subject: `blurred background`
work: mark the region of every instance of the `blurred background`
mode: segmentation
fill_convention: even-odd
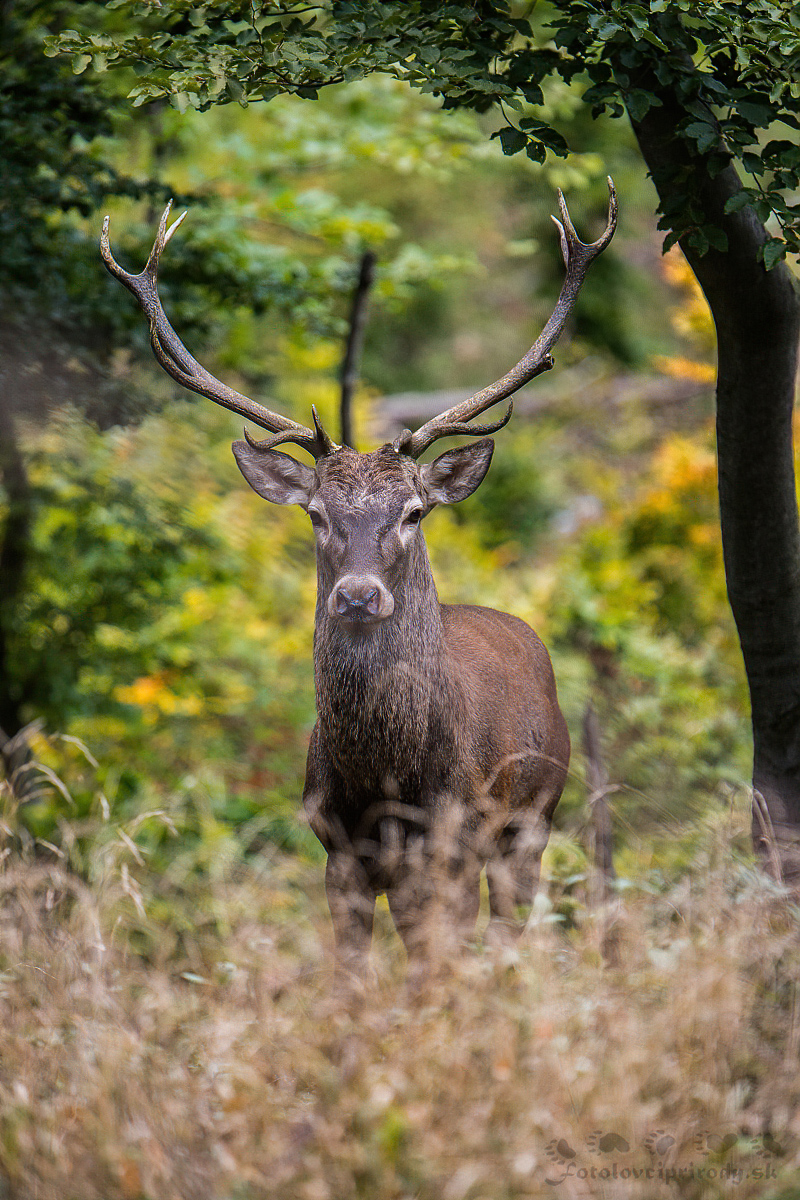
[[[484,486],[459,508],[434,513],[425,525],[441,599],[494,605],[528,619],[552,651],[562,701],[578,751],[587,701],[598,713],[621,873],[661,872],[661,833],[676,856],[685,822],[728,803],[746,779],[750,750],[744,678],[724,592],[712,439],[713,331],[704,301],[677,249],[662,258],[652,188],[630,137],[589,115],[565,84],[552,85],[546,101],[576,152],[544,166],[503,156],[489,116],[441,113],[435,101],[381,76],[329,89],[315,102],[288,96],[245,109],[233,103],[202,114],[153,103],[130,109],[124,72],[75,74],[71,62],[42,56],[42,36],[68,22],[70,4],[20,4],[7,9],[3,58],[0,298],[2,409],[0,724],[7,738],[36,722],[40,758],[69,783],[77,814],[98,810],[98,792],[118,819],[163,809],[181,836],[149,822],[150,853],[245,857],[268,843],[317,858],[316,844],[298,816],[307,741],[314,719],[312,644],[315,573],[312,541],[304,513],[270,506],[248,491],[229,450],[242,422],[168,380],[151,359],[146,323],[131,296],[103,270],[96,243],[107,210],[115,253],[129,270],[143,266],[163,204],[172,195],[190,214],[162,261],[161,292],[166,310],[189,348],[212,372],[305,423],[312,403],[338,436],[339,374],[361,254],[378,256],[355,409],[356,444],[369,449],[504,373],[536,338],[557,297],[563,269],[551,214],[563,187],[581,237],[594,239],[605,221],[607,173],[616,179],[621,215],[615,242],[591,271],[553,371],[521,392]],[[65,795],[53,788],[16,809],[15,836],[59,845]],[[587,806],[580,752],[557,818],[568,875],[574,875]]]
[[[44,56],[44,37],[89,19],[121,20],[115,5],[2,0],[0,25],[0,1199],[216,1199],[508,1200],[539,1195],[674,1195],[664,1173],[620,1193],[580,1182],[612,1171],[727,1170],[736,1155],[750,1173],[742,1196],[796,1197],[800,1139],[797,1064],[800,994],[796,909],[774,906],[775,888],[753,869],[749,835],[750,732],[745,679],[722,577],[713,428],[714,336],[707,308],[678,250],[662,257],[654,191],[624,123],[592,119],[573,89],[551,83],[544,99],[575,152],[543,166],[502,154],[494,116],[440,112],[436,101],[383,77],[245,108],[233,102],[205,113],[125,99],[136,79],[77,59]],[[175,384],[154,363],[136,301],[103,270],[97,239],[106,212],[116,258],[131,271],[144,266],[166,200],[190,213],[162,259],[160,289],[166,311],[191,352],[218,378],[307,424],[314,403],[334,438],[339,432],[340,371],[362,255],[377,256],[354,412],[356,445],[369,450],[505,373],[533,343],[555,304],[563,272],[553,214],[562,187],[580,236],[593,241],[605,226],[609,173],[620,197],[618,234],[590,273],[551,371],[519,394],[484,485],[464,504],[432,513],[425,530],[441,600],[492,605],[528,620],[549,647],[575,751],[521,951],[493,956],[479,941],[419,997],[403,993],[404,955],[381,899],[373,964],[361,1009],[334,1001],[322,852],[299,812],[307,743],[315,719],[312,657],[315,569],[312,533],[303,511],[267,505],[244,484],[229,448],[242,422]],[[596,886],[592,800],[606,797],[617,880]],[[730,1195],[703,1173],[686,1176],[686,1197]]]

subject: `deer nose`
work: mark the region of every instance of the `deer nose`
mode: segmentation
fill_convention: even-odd
[[[394,609],[394,598],[377,577],[348,575],[338,581],[331,593],[328,602],[329,615],[340,620],[369,623],[377,623],[389,617]]]

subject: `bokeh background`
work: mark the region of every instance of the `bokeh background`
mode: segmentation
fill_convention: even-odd
[[[723,584],[713,435],[714,334],[706,306],[679,251],[662,256],[655,195],[629,133],[589,116],[571,88],[553,84],[545,99],[576,152],[542,166],[502,155],[491,115],[440,113],[436,101],[381,76],[326,90],[316,102],[283,96],[265,105],[182,112],[157,102],[130,109],[125,74],[74,74],[72,62],[42,55],[43,35],[70,25],[80,4],[3,5],[0,207],[0,724],[6,738],[6,776],[0,788],[0,1008],[6,1015],[0,1082],[0,1196],[471,1197],[598,1193],[589,1166],[728,1162],[733,1151],[790,1179],[797,999],[792,936],[751,864],[748,828],[750,737],[744,674]],[[246,488],[229,449],[242,423],[159,373],[136,302],[104,272],[96,242],[107,211],[116,255],[128,269],[143,265],[166,198],[190,212],[162,260],[161,298],[187,346],[216,376],[305,423],[313,403],[335,437],[350,299],[364,250],[378,255],[355,409],[357,445],[367,450],[504,373],[534,341],[556,300],[563,270],[551,214],[561,186],[580,234],[591,241],[605,224],[607,173],[617,184],[621,217],[614,243],[592,269],[552,371],[520,394],[484,486],[466,503],[432,514],[425,527],[441,600],[494,605],[529,620],[550,649],[575,749],[528,941],[513,963],[477,949],[416,1009],[402,1000],[403,954],[384,909],[379,913],[374,990],[360,1016],[337,1008],[330,994],[330,939],[322,891],[323,855],[299,814],[306,749],[314,718],[312,648],[316,567],[305,514],[268,505]],[[594,906],[591,816],[581,733],[588,703],[598,716],[617,877],[609,906]],[[717,1195],[693,1175],[685,1194]]]

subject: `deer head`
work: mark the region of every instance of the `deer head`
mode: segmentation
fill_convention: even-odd
[[[345,446],[320,458],[314,469],[275,449],[264,452],[242,440],[232,445],[240,470],[256,492],[273,503],[298,504],[308,512],[315,532],[321,585],[329,618],[364,632],[391,617],[410,571],[422,551],[421,520],[438,504],[462,501],[478,487],[489,467],[494,447],[491,438],[484,439],[446,452],[430,464],[417,464],[410,456],[388,445],[370,454],[360,454]]]
[[[233,443],[233,451],[242,474],[257,493],[275,504],[299,504],[309,515],[316,535],[321,583],[328,617],[353,631],[366,632],[392,618],[411,567],[425,553],[419,523],[438,504],[456,503],[472,494],[481,483],[491,462],[495,442],[488,436],[505,426],[512,415],[513,401],[499,420],[488,424],[473,424],[475,418],[553,366],[551,351],[563,331],[591,262],[608,246],[616,228],[617,205],[614,185],[609,177],[609,213],[605,231],[596,242],[586,245],[577,238],[562,192],[558,191],[561,220],[553,218],[558,228],[566,274],[556,306],[543,331],[526,355],[502,378],[424,424],[416,433],[405,429],[394,442],[366,455],[333,443],[312,407],[313,428],[305,427],[257,403],[217,380],[188,352],[166,317],[158,295],[157,274],[161,253],[185,217],[185,212],[168,227],[171,202],[165,209],[145,270],[135,276],[123,270],[111,255],[108,216],[104,221],[100,249],[107,269],[135,295],[150,323],[152,348],[161,366],[182,385],[251,420],[271,435],[259,442],[245,429],[245,440]],[[419,464],[417,460],[437,439],[476,434],[481,440],[445,452],[431,463]],[[276,449],[287,442],[299,445],[315,458],[314,468]]]

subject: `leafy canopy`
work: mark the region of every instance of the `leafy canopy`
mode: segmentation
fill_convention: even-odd
[[[113,307],[104,295],[102,304],[94,304],[85,280],[96,261],[95,238],[89,246],[66,217],[70,212],[86,216],[110,197],[161,197],[164,191],[151,183],[134,179],[99,150],[99,140],[113,132],[109,100],[91,76],[75,79],[64,62],[48,62],[41,50],[48,22],[57,24],[69,11],[64,3],[43,4],[26,1],[0,10],[0,144],[3,150],[0,177],[0,295],[12,315],[25,308],[32,297],[45,295],[51,316],[63,322],[108,325]]]
[[[128,97],[138,106],[166,96],[180,109],[237,101],[242,104],[290,93],[312,99],[326,86],[385,71],[441,98],[445,108],[467,107],[482,112],[498,105],[508,122],[495,132],[506,154],[524,152],[536,162],[569,152],[564,135],[542,116],[543,86],[554,75],[579,84],[591,111],[640,120],[669,93],[683,111],[674,133],[713,176],[733,160],[745,174],[742,190],[729,201],[729,210],[751,204],[762,221],[773,219],[776,230],[763,251],[767,267],[800,248],[800,208],[791,195],[800,184],[800,147],[785,134],[800,127],[800,9],[790,0],[648,0],[574,0],[535,8],[536,25],[503,0],[442,4],[429,0],[326,0],[321,4],[224,0],[205,5],[186,0],[111,0],[106,32],[72,29],[50,40],[48,53],[71,53],[74,72],[125,67],[136,75]],[[682,236],[699,252],[726,247],[722,229],[704,224],[689,185],[663,215],[669,245]]]
[[[124,357],[133,341],[150,364],[147,327],[131,297],[103,271],[98,254],[99,212],[111,211],[114,246],[123,264],[138,270],[147,258],[158,213],[169,196],[205,211],[171,244],[161,289],[164,301],[184,337],[219,344],[229,330],[268,315],[274,318],[275,336],[341,338],[360,253],[366,244],[382,252],[377,301],[400,306],[419,284],[462,267],[463,262],[407,244],[387,210],[366,200],[347,201],[319,184],[318,170],[380,158],[376,146],[413,171],[447,169],[469,151],[468,119],[456,122],[446,143],[431,124],[437,107],[386,78],[359,85],[371,93],[362,115],[343,104],[317,105],[298,122],[296,101],[279,101],[249,134],[232,132],[242,164],[228,154],[224,202],[218,197],[221,157],[227,151],[225,133],[217,128],[211,148],[207,130],[160,102],[131,112],[124,75],[98,70],[73,73],[77,64],[62,56],[44,56],[43,43],[67,27],[101,45],[122,21],[125,29],[139,27],[106,5],[65,0],[18,0],[0,8],[0,246],[0,349],[8,398],[17,410],[39,415],[69,400],[103,424],[136,418],[158,399],[129,384],[125,357],[110,362],[117,349]],[[264,362],[240,361],[235,365],[263,378]],[[94,66],[105,65],[95,45]]]

